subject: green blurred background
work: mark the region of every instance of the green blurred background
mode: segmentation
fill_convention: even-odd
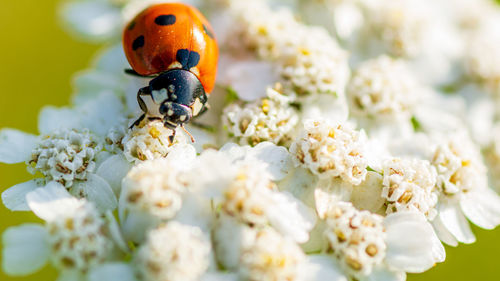
[[[88,67],[93,55],[101,46],[87,44],[76,41],[63,31],[57,16],[58,0],[16,0],[10,1],[2,0],[0,11],[0,89],[2,97],[0,104],[0,127],[8,127],[20,129],[32,133],[37,134],[37,116],[40,109],[47,104],[60,106],[68,104],[72,91],[71,82],[73,73]],[[444,264],[440,264],[424,274],[408,276],[410,281],[427,280],[500,280],[497,270],[500,266],[500,228],[493,231],[476,230],[478,242],[472,245],[462,245],[457,248],[447,247],[447,259]],[[0,164],[0,192],[17,183],[31,179],[31,175],[27,173],[24,164],[8,165]],[[1,205],[0,210],[0,233],[8,227],[26,222],[39,221],[29,213],[10,212]],[[30,276],[12,278],[0,271],[0,280],[33,280],[55,280],[58,274],[47,266],[43,271]]]

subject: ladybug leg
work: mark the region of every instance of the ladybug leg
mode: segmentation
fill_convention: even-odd
[[[158,76],[156,75],[149,75],[149,76],[147,75],[145,76],[138,73],[135,70],[131,69],[125,69],[124,72],[129,75],[143,78],[152,78]]]
[[[176,134],[176,130],[174,130],[176,129],[172,130],[172,135],[169,136],[169,142],[172,144],[174,140]]]
[[[145,114],[142,114],[129,128],[129,129],[133,129],[134,127],[139,125],[144,119],[145,118]]]

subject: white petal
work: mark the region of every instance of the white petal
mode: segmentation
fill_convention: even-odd
[[[61,16],[67,23],[68,30],[88,40],[96,41],[106,39],[119,32],[121,20],[121,16],[118,9],[114,7],[110,4],[104,1],[85,1],[81,2],[76,2],[64,4],[61,10]]]
[[[469,224],[459,208],[456,206],[442,202],[439,208],[439,214],[441,221],[448,231],[460,242],[468,244],[475,242],[475,237],[470,228]]]
[[[122,180],[126,175],[131,168],[131,164],[121,155],[113,155],[107,159],[101,164],[97,170],[96,174],[108,182],[108,183],[116,195],[120,195],[121,187]]]
[[[89,272],[88,277],[88,281],[100,281],[104,280],[109,281],[135,281],[137,280],[134,275],[134,271],[130,265],[125,263],[108,263],[94,268]]]
[[[434,220],[432,222],[433,227],[437,235],[440,240],[448,245],[455,247],[458,245],[458,241],[455,238],[447,229],[442,222],[439,216],[436,216]]]
[[[68,208],[72,208],[77,200],[76,198],[72,197],[62,185],[56,182],[49,182],[46,186],[38,188],[31,192],[26,195],[26,200],[28,205],[33,212],[39,217],[47,221],[51,221],[58,217],[60,214],[65,212]]]
[[[118,203],[117,199],[113,191],[108,183],[104,179],[97,175],[93,174],[89,174],[86,181],[80,181],[76,182],[71,189],[71,193],[79,196],[83,196],[95,204],[97,208],[100,212],[104,212],[108,210],[113,210],[117,207]]]
[[[131,252],[124,238],[117,220],[116,219],[111,211],[108,210],[105,215],[105,216],[110,234],[111,238],[113,239],[115,243],[123,252],[127,253]]]
[[[175,146],[175,149],[171,150],[166,157],[166,159],[172,163],[176,163],[177,167],[179,167],[179,169],[184,170],[190,168],[192,164],[196,157],[196,150],[193,145],[187,144],[180,144]]]
[[[386,261],[391,267],[408,272],[417,273],[425,271],[434,265],[441,257],[436,257],[438,251],[435,241],[435,235],[431,225],[426,220],[422,214],[414,212],[399,212],[388,215],[384,220],[384,225],[386,228],[386,242],[387,246]]]
[[[105,72],[117,74],[124,75],[123,69],[130,66],[128,62],[123,49],[123,45],[120,43],[115,44],[110,47],[105,49],[97,54],[96,62],[94,63],[96,69],[101,70]]]
[[[78,114],[74,110],[67,108],[58,108],[51,106],[46,106],[40,111],[38,119],[38,129],[41,135],[46,135],[58,130],[65,129],[80,128],[80,122]]]
[[[45,228],[38,224],[25,224],[20,226],[8,228],[3,234],[3,246],[2,261],[3,271],[10,275],[15,275],[19,276],[23,275],[27,275],[38,270],[46,264],[49,256],[49,247],[45,240],[48,234]]]
[[[321,281],[325,280],[332,281],[347,281],[347,278],[332,257],[324,255],[311,255],[309,257],[308,276],[307,280],[314,281]]]
[[[357,209],[368,210],[374,213],[384,213],[382,210],[384,209],[385,199],[381,195],[383,187],[382,182],[383,178],[380,174],[375,172],[369,171],[366,176],[366,179],[359,185],[351,188],[352,192],[350,195],[350,200]]]
[[[472,191],[465,194],[460,201],[460,205],[462,210],[469,220],[478,226],[487,229],[494,229],[500,222],[500,197],[492,190],[488,188],[484,188]]]
[[[239,263],[239,259],[241,255],[241,250],[245,240],[246,234],[251,230],[239,223],[233,218],[222,214],[217,221],[216,227],[214,227],[214,233],[213,237],[214,241],[214,248],[217,259],[223,267],[230,270],[233,269],[238,269]]]
[[[132,241],[137,243],[141,243],[145,240],[146,234],[149,230],[157,226],[158,224],[158,219],[152,216],[148,213],[142,212],[137,212],[129,212],[126,217],[122,222],[123,235],[127,241]]]
[[[26,161],[31,158],[31,154],[36,145],[38,138],[34,135],[25,133],[17,130],[11,129],[2,129],[0,132],[0,162],[10,164],[18,163]]]
[[[122,90],[123,86],[123,81],[121,81],[120,77],[113,73],[109,73],[101,70],[92,70],[79,73],[74,77],[73,82],[74,86],[76,90],[76,94],[73,98],[73,103],[78,105],[89,101],[89,100],[94,98],[103,92],[114,92]]]
[[[406,280],[406,276],[405,272],[401,271],[390,271],[389,269],[382,267],[377,267],[379,268],[374,268],[374,269],[371,274],[364,278],[359,281],[402,281]]]
[[[277,231],[286,236],[290,237],[299,243],[303,243],[309,241],[309,233],[315,224],[316,223],[316,219],[314,211],[306,206],[299,200],[289,193],[285,192],[280,193],[275,193],[273,200],[273,206],[268,206],[264,211],[270,223]]]
[[[175,220],[183,224],[187,225],[196,226],[202,229],[203,231],[210,232],[211,224],[213,218],[213,214],[211,208],[211,201],[197,194],[187,192],[184,194],[182,202],[182,207],[175,216]]]
[[[273,180],[279,180],[283,179],[286,175],[287,169],[291,163],[290,157],[288,152],[285,147],[279,146],[269,142],[261,142],[251,150],[251,154],[255,156],[257,159],[267,163],[268,167],[267,169],[273,177]]]
[[[82,126],[101,136],[105,136],[112,127],[122,124],[123,114],[123,105],[120,99],[115,94],[106,92],[100,94],[97,98],[90,100],[86,103],[78,107],[78,112],[80,115]]]
[[[39,187],[35,180],[30,180],[30,181],[18,184],[11,187],[6,190],[2,193],[2,201],[6,208],[12,211],[29,211],[30,209],[26,201],[26,195],[30,192]]]

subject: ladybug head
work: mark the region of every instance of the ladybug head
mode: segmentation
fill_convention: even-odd
[[[154,111],[162,116],[165,126],[171,129],[175,128],[189,122],[191,118],[199,112],[198,103],[203,107],[206,102],[206,95],[202,84],[195,74],[189,71],[181,69],[174,69],[166,72],[151,80],[148,87],[141,89],[146,95],[151,96],[152,100],[158,106],[155,111],[149,108],[144,111],[152,116]]]

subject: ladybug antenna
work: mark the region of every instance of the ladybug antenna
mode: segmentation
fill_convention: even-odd
[[[185,127],[182,125],[180,126],[184,131],[185,132],[190,136],[192,144],[193,143],[195,142],[194,136],[193,138],[192,134],[189,133],[189,131],[187,131]]]

